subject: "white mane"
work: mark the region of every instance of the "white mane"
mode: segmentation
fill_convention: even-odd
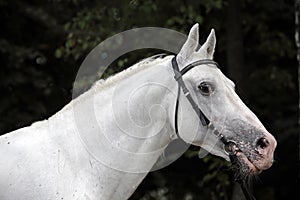
[[[96,90],[108,88],[111,86],[112,86],[121,80],[122,80],[142,70],[152,66],[163,62],[173,56],[168,56],[162,57],[165,55],[163,54],[159,54],[144,59],[139,62],[138,62],[125,70],[122,71],[116,74],[111,76],[106,79],[101,79],[97,81],[93,84],[92,89],[96,89]]]
[[[164,54],[159,54],[144,59],[139,62],[138,62],[126,69],[120,72],[108,77],[107,79],[101,79],[94,82],[91,88],[82,93],[74,99],[72,101],[74,106],[75,105],[83,100],[84,99],[89,98],[91,97],[89,96],[94,94],[88,91],[95,91],[99,92],[108,89],[116,84],[120,81],[125,79],[136,73],[137,73],[142,70],[161,63],[173,57],[174,56],[170,55],[164,57]],[[67,106],[70,104],[66,105],[64,109],[69,109],[70,106]]]

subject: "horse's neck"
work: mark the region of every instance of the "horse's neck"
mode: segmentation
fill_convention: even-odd
[[[95,86],[87,92],[71,103],[56,116],[53,117],[52,121],[68,128],[77,132],[76,136],[80,138],[89,155],[99,162],[100,176],[113,176],[115,182],[110,183],[110,188],[119,187],[125,187],[125,190],[118,188],[121,191],[133,192],[136,186],[151,169],[170,141],[170,133],[173,132],[170,122],[170,116],[173,116],[174,109],[176,85],[174,81],[171,66],[169,60],[156,66],[152,66],[141,70],[127,77],[108,87]],[[129,191],[125,183],[132,183]],[[66,123],[63,119],[69,120],[71,123]],[[119,186],[122,181],[124,182],[123,186]]]
[[[164,62],[159,65],[148,67],[121,80],[116,84],[108,88],[99,87],[95,86],[91,91],[93,94],[82,103],[75,108],[75,117],[78,116],[79,130],[85,144],[87,144],[89,151],[101,160],[107,160],[113,167],[123,171],[134,172],[141,172],[148,171],[166,146],[170,140],[169,136],[171,127],[168,119],[171,111],[169,108],[175,99],[170,87],[170,81],[173,81],[171,69],[165,65],[170,62]],[[107,158],[102,158],[103,155],[112,154]],[[127,162],[131,160],[132,166]]]

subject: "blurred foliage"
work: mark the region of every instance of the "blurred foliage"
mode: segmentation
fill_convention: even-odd
[[[113,0],[91,1],[81,0],[0,0],[1,29],[0,34],[0,61],[1,65],[0,76],[0,132],[4,133],[30,124],[34,121],[45,119],[59,110],[72,99],[72,85],[79,67],[85,56],[100,42],[115,34],[132,28],[150,26],[170,28],[186,33],[195,22],[200,23],[200,39],[202,43],[213,26],[216,30],[218,42],[216,52],[216,58],[222,66],[222,71],[226,73],[230,66],[226,66],[226,34],[231,34],[226,32],[226,12],[229,0],[219,0],[183,1],[135,0],[119,1]],[[245,88],[239,88],[240,94],[246,103],[258,116],[266,127],[274,134],[278,141],[278,147],[275,166],[261,175],[261,180],[254,189],[259,199],[285,199],[299,197],[297,191],[299,187],[298,170],[298,139],[299,128],[297,124],[298,101],[297,84],[296,52],[294,43],[293,0],[268,0],[262,1],[242,0],[242,30],[247,78]],[[228,169],[228,162],[210,155],[199,161],[196,151],[189,150],[186,155],[170,166],[162,170],[150,173],[135,193],[131,199],[151,200],[156,199],[231,199],[233,180]],[[141,59],[159,52],[151,50],[142,50],[126,54],[118,59],[105,73],[106,77],[124,69]],[[81,87],[86,88],[94,82],[88,76],[82,83]]]

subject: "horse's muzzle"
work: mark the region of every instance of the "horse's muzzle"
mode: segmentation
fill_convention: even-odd
[[[276,148],[277,144],[276,140],[275,139],[271,134],[267,132],[268,133],[264,133],[264,137],[260,138],[256,141],[256,145],[255,150],[258,155],[258,159],[253,160],[253,164],[256,165],[254,166],[260,170],[265,170],[271,167],[273,163],[274,159],[274,152]]]

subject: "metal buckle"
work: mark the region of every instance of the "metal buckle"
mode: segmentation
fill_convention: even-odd
[[[236,142],[232,140],[228,140],[226,144],[223,145],[224,150],[227,155],[237,155],[235,154],[239,151],[239,147],[238,149]]]

